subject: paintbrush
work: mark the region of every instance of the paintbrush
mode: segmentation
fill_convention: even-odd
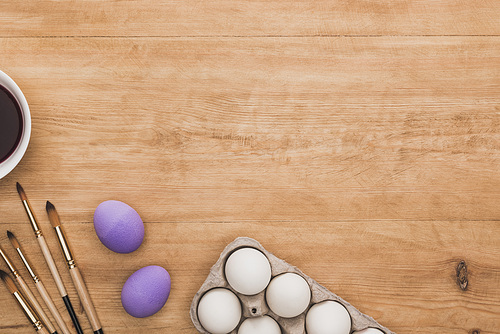
[[[79,270],[74,259],[68,244],[60,222],[59,216],[53,204],[48,201],[46,203],[46,210],[50,221],[55,231],[61,247],[61,250],[66,261],[73,281],[85,311],[95,334],[103,334],[102,327],[91,299],[87,288]]]
[[[61,330],[65,334],[71,334],[67,326],[58,310],[47,291],[43,283],[34,271],[27,258],[24,254],[19,243],[17,239],[13,233],[7,230],[7,235],[14,248],[15,248],[21,260],[32,278],[37,289],[42,298],[56,321],[57,324]]]
[[[20,306],[24,313],[35,329],[39,334],[50,334],[44,326],[38,315],[26,300],[22,294],[20,293],[11,277],[7,273],[0,269],[0,277],[7,287],[9,291],[13,296]]]
[[[58,334],[57,333],[56,329],[47,316],[26,283],[1,247],[0,248],[0,255],[4,260],[10,270],[20,286],[22,291],[27,298],[27,299],[33,307],[33,308],[40,317],[42,321],[50,332],[50,333],[54,334]]]
[[[73,323],[78,334],[83,334],[82,330],[64,285],[50,251],[41,230],[38,225],[36,218],[24,190],[20,184],[16,183],[17,191],[22,201],[23,206],[28,216],[30,222],[43,255],[62,298]]]

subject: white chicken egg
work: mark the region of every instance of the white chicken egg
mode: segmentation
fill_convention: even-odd
[[[238,292],[245,295],[254,295],[264,290],[267,286],[271,278],[271,266],[266,256],[261,252],[254,248],[246,247],[238,250],[231,254],[227,260],[225,266],[225,272],[226,278],[231,287]]]
[[[266,291],[266,299],[269,306],[272,311],[279,316],[285,318],[291,318],[299,315],[306,310],[310,302],[311,296],[311,292],[308,283],[300,275],[293,273],[285,273],[272,279]]]
[[[374,328],[366,328],[366,329],[359,331],[354,332],[353,334],[384,334],[384,332],[378,329]]]
[[[204,294],[198,305],[198,318],[202,326],[209,332],[213,334],[225,334],[230,332],[236,328],[241,318],[241,305],[237,296],[230,290],[223,288],[215,288]]]
[[[281,334],[281,330],[279,325],[275,320],[268,316],[263,316],[261,317],[253,318],[249,318],[244,321],[240,326],[239,331],[238,329],[238,334]]]
[[[351,327],[351,319],[349,313],[343,305],[337,302],[327,300],[312,306],[307,313],[306,318],[306,329],[308,334],[349,334]]]

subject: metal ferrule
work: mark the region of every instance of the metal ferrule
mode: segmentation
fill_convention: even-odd
[[[74,260],[71,252],[68,245],[64,234],[61,228],[61,226],[56,226],[55,229],[60,245],[69,269],[72,269],[76,267],[76,264]]]
[[[13,264],[7,256],[0,247],[0,254],[3,259],[7,265],[9,269],[16,278],[19,277],[19,274],[18,274],[16,269]]]
[[[39,227],[35,216],[28,201],[27,200],[23,200],[22,202],[31,224],[35,234],[37,238],[41,237],[42,236],[42,232]]]
[[[18,253],[22,261],[30,275],[35,283],[39,283],[39,279],[31,267],[29,263],[22,252],[23,251],[19,248],[15,248]]]
[[[32,324],[36,330],[40,330],[43,326],[42,322],[39,320],[39,316],[38,315],[31,307],[20,293],[16,291],[12,294],[18,302],[22,309],[25,314]]]

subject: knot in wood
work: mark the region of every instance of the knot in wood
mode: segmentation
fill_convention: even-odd
[[[461,290],[464,291],[467,289],[468,285],[468,276],[467,265],[466,263],[463,259],[457,266],[456,271],[457,283]],[[478,334],[479,332],[475,333],[477,332],[472,331],[471,334]]]

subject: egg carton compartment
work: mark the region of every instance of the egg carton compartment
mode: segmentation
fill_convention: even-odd
[[[266,315],[271,317],[278,323],[283,334],[307,334],[306,330],[305,321],[308,310],[315,304],[325,301],[336,301],[345,307],[349,314],[351,319],[351,328],[350,333],[355,333],[370,328],[377,329],[386,334],[396,334],[393,332],[381,325],[369,316],[362,313],[349,303],[327,289],[305,274],[299,269],[278,258],[264,248],[260,243],[253,239],[246,237],[239,237],[225,247],[218,260],[212,267],[207,278],[195,295],[192,302],[190,312],[191,319],[196,329],[201,333],[208,334],[213,334],[204,329],[198,317],[198,306],[201,299],[207,291],[217,288],[224,288],[229,290],[235,294],[239,299],[242,308],[241,317],[238,326],[229,334],[237,334],[242,322],[248,318],[256,318]],[[280,317],[271,310],[266,301],[266,292],[267,288],[255,295],[244,295],[235,290],[228,282],[225,275],[225,264],[230,255],[241,248],[253,248],[258,250],[266,256],[271,266],[271,280],[277,276],[286,273],[294,273],[299,275],[308,283],[311,293],[311,297],[309,305],[304,312],[297,316],[292,318],[288,318]]]

